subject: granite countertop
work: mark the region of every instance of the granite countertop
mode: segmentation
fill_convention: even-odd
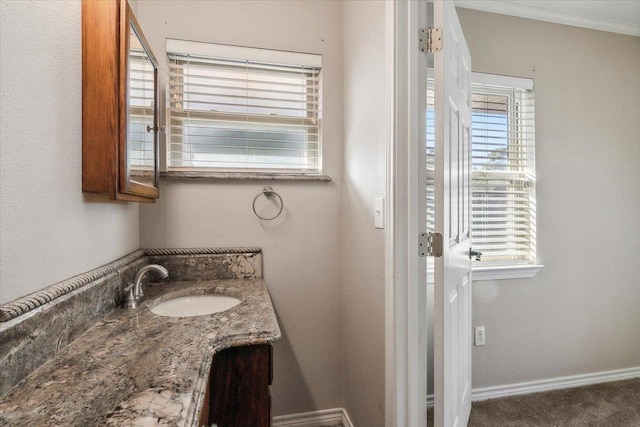
[[[197,426],[214,354],[227,347],[273,342],[280,337],[280,331],[265,282],[261,279],[236,279],[189,282],[183,281],[150,284],[143,287],[147,298],[136,310],[116,309],[94,325],[50,360],[38,368],[0,399],[0,425],[92,426]],[[175,295],[217,293],[237,297],[243,302],[224,312],[204,316],[177,318],[156,316],[149,309],[155,302]]]

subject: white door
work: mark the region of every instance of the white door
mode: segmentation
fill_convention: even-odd
[[[435,230],[443,235],[443,256],[435,259],[434,344],[434,419],[436,427],[467,426],[471,408],[471,354],[472,346],[471,311],[470,211],[470,134],[471,118],[469,81],[471,69],[470,55],[452,0],[434,0],[434,27],[443,29],[443,50],[434,53],[435,103]]]

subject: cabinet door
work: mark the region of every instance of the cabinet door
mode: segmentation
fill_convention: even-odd
[[[216,423],[218,427],[270,427],[270,392],[269,388],[271,344],[258,345],[229,348],[219,353],[215,354],[210,379],[210,407],[209,424]]]
[[[125,3],[121,26],[122,38],[120,69],[121,122],[119,144],[119,193],[150,198],[158,198],[158,148],[159,144],[158,135],[158,64],[129,5]]]

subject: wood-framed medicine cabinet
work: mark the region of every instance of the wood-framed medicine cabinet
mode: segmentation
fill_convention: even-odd
[[[158,198],[159,142],[158,107],[158,64],[127,1],[123,0],[82,0],[82,66],[83,90],[82,121],[83,143],[82,192],[106,194],[110,199],[140,202],[153,202]]]

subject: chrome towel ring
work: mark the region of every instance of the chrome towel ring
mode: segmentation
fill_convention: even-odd
[[[266,221],[273,220],[279,216],[282,212],[284,205],[283,201],[280,195],[274,191],[272,187],[266,186],[259,194],[255,196],[252,206],[254,214],[260,219]],[[278,198],[280,206],[278,211],[275,216],[271,217],[261,217],[256,210],[256,201],[262,194],[268,199],[274,196]]]

